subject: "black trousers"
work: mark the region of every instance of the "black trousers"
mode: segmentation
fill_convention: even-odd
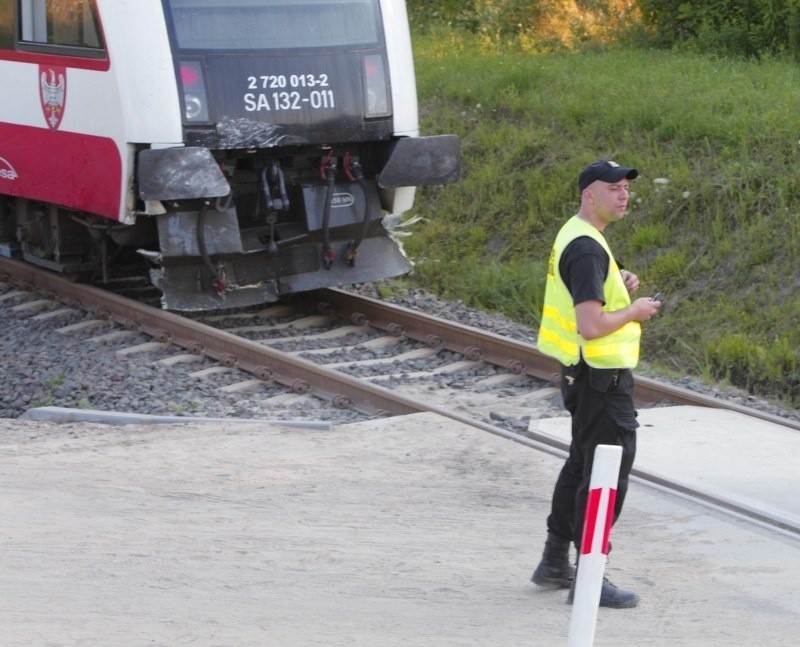
[[[582,361],[572,367],[562,367],[561,390],[564,404],[571,415],[571,442],[569,455],[559,475],[553,492],[551,512],[547,520],[548,531],[566,539],[571,539],[579,551],[595,448],[601,444],[622,446],[622,455],[613,522],[617,520],[623,506],[636,450],[636,430],[638,426],[634,404],[634,379],[630,369],[593,369]]]

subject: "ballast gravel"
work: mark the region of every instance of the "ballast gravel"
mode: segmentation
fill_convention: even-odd
[[[218,381],[197,380],[184,365],[172,366],[114,352],[152,341],[141,332],[108,336],[111,326],[63,332],[65,327],[92,319],[92,315],[79,311],[73,311],[53,319],[36,319],[30,312],[13,310],[14,299],[0,302],[0,342],[4,351],[0,360],[0,418],[18,418],[31,408],[56,407],[99,410],[123,413],[214,418],[328,421],[336,424],[364,420],[364,415],[354,411],[334,409],[308,398],[300,398],[296,403],[277,407],[269,403],[269,385],[255,392],[223,392]],[[423,290],[395,288],[386,301],[522,341],[535,343],[536,331],[511,321],[505,317],[468,308],[461,301],[445,301]],[[735,391],[714,389],[688,378],[674,382],[681,386],[762,409],[783,417],[800,419],[800,413]],[[378,298],[376,287],[370,283],[351,288],[367,296]],[[11,289],[0,285],[0,297]],[[425,370],[426,362],[420,362],[416,370]],[[284,343],[281,350],[292,350]],[[372,351],[365,350],[365,360]]]

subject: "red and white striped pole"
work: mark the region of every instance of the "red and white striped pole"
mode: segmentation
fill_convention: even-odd
[[[594,640],[596,623],[613,518],[622,453],[621,446],[598,445],[595,451],[583,528],[578,569],[575,584],[568,647],[592,647]]]

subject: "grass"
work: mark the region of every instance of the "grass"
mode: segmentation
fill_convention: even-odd
[[[726,380],[762,397],[778,397],[799,404],[800,270],[795,259],[800,255],[800,134],[795,113],[800,102],[800,71],[794,63],[777,59],[750,62],[657,51],[624,50],[542,54],[490,48],[474,37],[447,29],[416,35],[415,50],[424,134],[456,133],[462,140],[462,178],[459,184],[420,191],[414,213],[422,219],[404,245],[417,264],[411,280],[440,294],[535,326],[538,322],[544,283],[544,265],[557,228],[578,209],[577,174],[584,164],[605,156],[640,169],[626,220],[605,230],[610,244],[623,264],[641,276],[643,294],[661,291],[665,300],[664,315],[646,325],[642,355],[652,367],[707,379]]]

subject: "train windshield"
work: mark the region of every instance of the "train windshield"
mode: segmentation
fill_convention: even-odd
[[[165,9],[171,17],[177,46],[180,50],[241,50],[330,48],[357,45],[374,45],[380,41],[378,0],[164,0]]]

